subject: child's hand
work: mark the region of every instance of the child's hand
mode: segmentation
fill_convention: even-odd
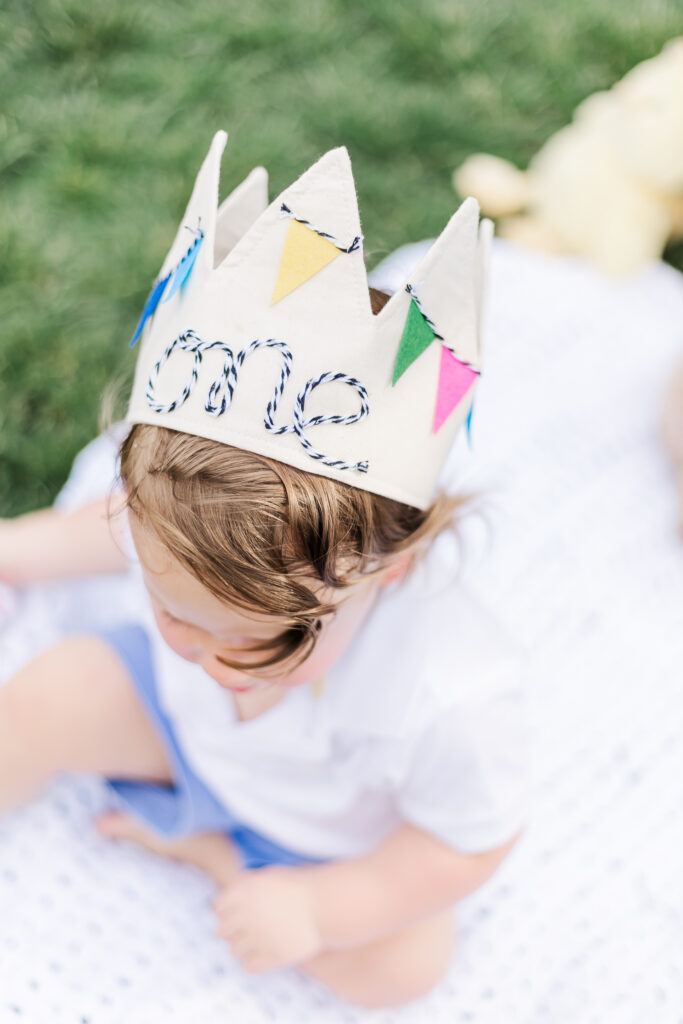
[[[17,571],[17,550],[15,521],[8,519],[0,519],[0,584],[15,585],[20,582]]]
[[[59,540],[51,535],[44,537],[45,530],[44,526],[49,517],[57,517],[52,510],[41,510],[40,512],[26,514],[12,519],[0,518],[0,584],[17,588],[36,581],[41,576],[40,569],[44,554],[48,551],[48,558],[54,558],[53,549],[61,546],[54,541]]]
[[[219,934],[229,943],[231,952],[248,973],[259,973],[300,963],[310,959],[322,950],[321,938],[314,914],[312,894],[304,873],[295,868],[279,867],[268,867],[255,870],[241,871],[236,875],[235,880],[222,891],[214,904],[219,921]]]
[[[17,603],[16,595],[12,588],[5,585],[0,579],[0,631],[7,625],[12,616],[15,611]]]

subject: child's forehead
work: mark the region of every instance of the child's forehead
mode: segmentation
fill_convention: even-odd
[[[172,615],[201,626],[215,633],[271,634],[276,635],[294,624],[285,614],[281,616],[248,610],[217,596],[206,587],[187,569],[177,561],[159,539],[143,528],[139,522],[134,524],[135,517],[131,516],[131,531],[148,591]],[[325,591],[313,581],[306,581],[316,592],[321,603],[329,603],[340,606],[352,601],[358,592],[367,588],[360,581],[341,592]]]
[[[172,616],[186,623],[228,640],[238,636],[265,638],[278,635],[292,623],[272,615],[260,615],[256,612],[250,612],[219,598],[206,588],[195,578],[181,570],[182,575],[170,570],[158,576],[144,571],[146,586],[152,597]]]
[[[283,628],[284,622],[280,622],[273,616],[248,611],[217,597],[173,557],[160,541],[139,527],[131,528],[146,586],[152,596],[174,615],[191,620],[198,616],[205,622],[212,622],[217,632],[223,629],[230,631],[251,631],[275,626],[277,632]]]

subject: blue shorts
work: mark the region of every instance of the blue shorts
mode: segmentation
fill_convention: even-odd
[[[156,688],[150,641],[146,631],[138,624],[109,629],[92,629],[88,631],[101,637],[118,655],[126,667],[139,696],[163,743],[169,761],[174,782],[172,786],[120,779],[106,779],[107,785],[116,795],[123,809],[142,821],[156,832],[168,838],[176,838],[206,831],[220,831],[230,835],[241,857],[243,868],[252,869],[274,864],[288,865],[322,862],[286,849],[240,823],[197,776],[187,762],[179,746],[170,720],[160,705]]]

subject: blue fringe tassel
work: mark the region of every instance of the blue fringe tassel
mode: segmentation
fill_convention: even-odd
[[[468,444],[471,450],[472,446],[471,433],[471,424],[474,405],[474,401],[473,401],[468,414],[466,421],[466,428],[467,432]]]
[[[180,283],[180,287],[182,288],[188,279],[193,268],[200,248],[204,237],[203,233],[195,242],[192,248],[186,257],[186,267],[183,273]]]
[[[153,315],[159,303],[168,282],[172,278],[171,286],[163,302],[167,302],[188,279],[195,263],[198,252],[204,237],[203,230],[199,235],[176,267],[163,278],[155,284],[147,300],[134,335],[128,347],[133,347],[140,336],[148,319]]]
[[[180,287],[185,284],[189,277],[196,260],[196,258],[204,236],[203,233],[200,237],[196,239],[192,246],[184,256],[176,267],[170,289],[162,302],[167,303],[175,294]]]
[[[155,284],[146,302],[139,322],[129,347],[133,347],[140,336],[148,319],[153,315],[158,305],[164,290],[171,276],[170,272],[166,276]]]

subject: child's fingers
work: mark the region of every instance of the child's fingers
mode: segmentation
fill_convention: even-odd
[[[236,931],[218,926],[218,936],[229,945],[232,955],[236,958],[240,959],[249,953],[254,951],[254,944],[253,939],[244,931]]]
[[[270,959],[257,954],[253,954],[245,957],[240,960],[243,968],[248,974],[260,974],[265,972],[274,968],[274,963]]]
[[[214,899],[213,906],[215,912],[219,914],[227,912],[228,905],[227,899],[228,889],[222,889],[218,896]]]
[[[218,915],[218,934],[224,939],[229,942],[239,942],[246,941],[253,932],[253,928],[250,928],[248,924],[243,923],[239,918],[234,918],[227,916]]]
[[[264,952],[254,945],[253,940],[248,938],[242,938],[228,942],[231,956],[240,963],[243,968],[249,973],[258,973],[270,969],[274,966],[273,958],[264,953]]]
[[[244,899],[242,891],[234,886],[230,886],[222,890],[214,902],[214,908],[218,914],[232,915],[239,912],[244,903]]]
[[[219,928],[218,934],[230,947],[234,955],[240,957],[254,951],[255,945],[253,935],[246,931],[228,932]]]

